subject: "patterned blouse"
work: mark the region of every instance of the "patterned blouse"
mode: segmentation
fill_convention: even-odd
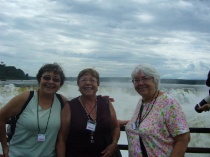
[[[166,93],[164,93],[155,100],[149,103],[144,103],[144,108],[142,113],[142,117],[148,116],[140,123],[140,127],[137,127],[137,129],[133,129],[132,126],[137,120],[141,105],[142,99],[140,99],[137,105],[136,109],[132,118],[127,124],[125,129],[126,131],[128,141],[128,145],[129,157],[142,157],[140,144],[139,139],[139,135],[141,137],[149,157],[169,157],[172,152],[175,143],[173,139],[175,136],[189,132],[189,130],[186,119],[181,107],[177,101]],[[151,112],[149,111],[152,106]],[[149,113],[147,116],[148,111]]]

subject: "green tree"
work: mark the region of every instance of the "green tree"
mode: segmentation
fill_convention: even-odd
[[[29,79],[29,75],[24,73],[24,71],[13,66],[7,66],[3,63],[5,62],[1,62],[0,67],[0,80],[11,79],[11,80],[15,79],[20,80],[27,80]]]

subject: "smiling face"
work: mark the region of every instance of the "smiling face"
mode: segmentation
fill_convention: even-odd
[[[83,96],[95,96],[97,91],[98,91],[99,82],[96,77],[93,76],[89,73],[84,73],[86,74],[82,75],[78,81],[78,84],[79,90]]]
[[[54,74],[58,74],[60,77],[60,85],[61,87],[64,83],[65,79],[65,75],[62,69],[57,63],[52,63],[54,64],[46,64],[41,67],[38,72],[36,76],[38,82],[40,85],[40,82],[42,77],[45,72],[53,72]]]
[[[45,93],[48,94],[53,94],[57,92],[60,88],[60,82],[61,80],[60,75],[53,72],[44,72],[41,77],[39,85],[40,85],[40,90]]]
[[[143,98],[150,97],[154,94],[157,89],[156,85],[154,81],[154,78],[149,76],[146,76],[144,73],[140,72],[136,74],[133,80],[134,87],[135,89]]]

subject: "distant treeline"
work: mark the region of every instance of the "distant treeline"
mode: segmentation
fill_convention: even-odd
[[[15,67],[11,66],[6,66],[2,64],[0,66],[0,80],[5,79],[14,79],[19,80],[17,79],[24,80],[29,80],[27,79],[33,80],[37,78],[29,75],[24,73],[21,69],[16,69]],[[198,84],[203,85],[201,84],[205,85],[205,80],[193,80],[175,79],[161,79],[161,83],[170,84],[189,84],[194,85]],[[102,77],[101,76],[100,81],[105,82],[131,82],[131,78],[129,77]],[[75,77],[67,77],[66,80],[69,81],[75,81],[78,79]]]
[[[29,75],[24,73],[23,70],[19,69],[15,68],[17,67],[11,66],[7,66],[2,62],[1,61],[0,68],[0,79],[1,81],[6,80],[27,80],[29,79]]]
[[[203,85],[201,84],[205,85],[205,80],[190,80],[176,79],[163,79],[162,78],[161,83],[172,84],[189,84],[194,85],[199,84]]]
[[[203,85],[201,84],[205,84],[205,80],[191,80],[175,79],[161,79],[161,83],[170,84],[189,84],[194,85],[199,84]],[[101,76],[100,81],[105,82],[131,82],[131,78],[127,77],[102,77]],[[78,79],[75,77],[68,77],[67,80],[70,81],[75,81]]]

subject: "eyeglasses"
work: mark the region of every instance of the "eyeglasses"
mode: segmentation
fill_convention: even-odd
[[[87,83],[89,80],[90,83],[94,83],[98,81],[94,79],[80,79],[79,81],[83,83]]]
[[[143,83],[149,82],[148,81],[153,77],[143,77],[139,79],[134,79],[131,81],[135,84],[140,83],[141,80]]]
[[[62,81],[58,78],[53,78],[49,76],[42,76],[42,78],[46,81],[54,80],[52,81],[56,82],[58,82]]]

